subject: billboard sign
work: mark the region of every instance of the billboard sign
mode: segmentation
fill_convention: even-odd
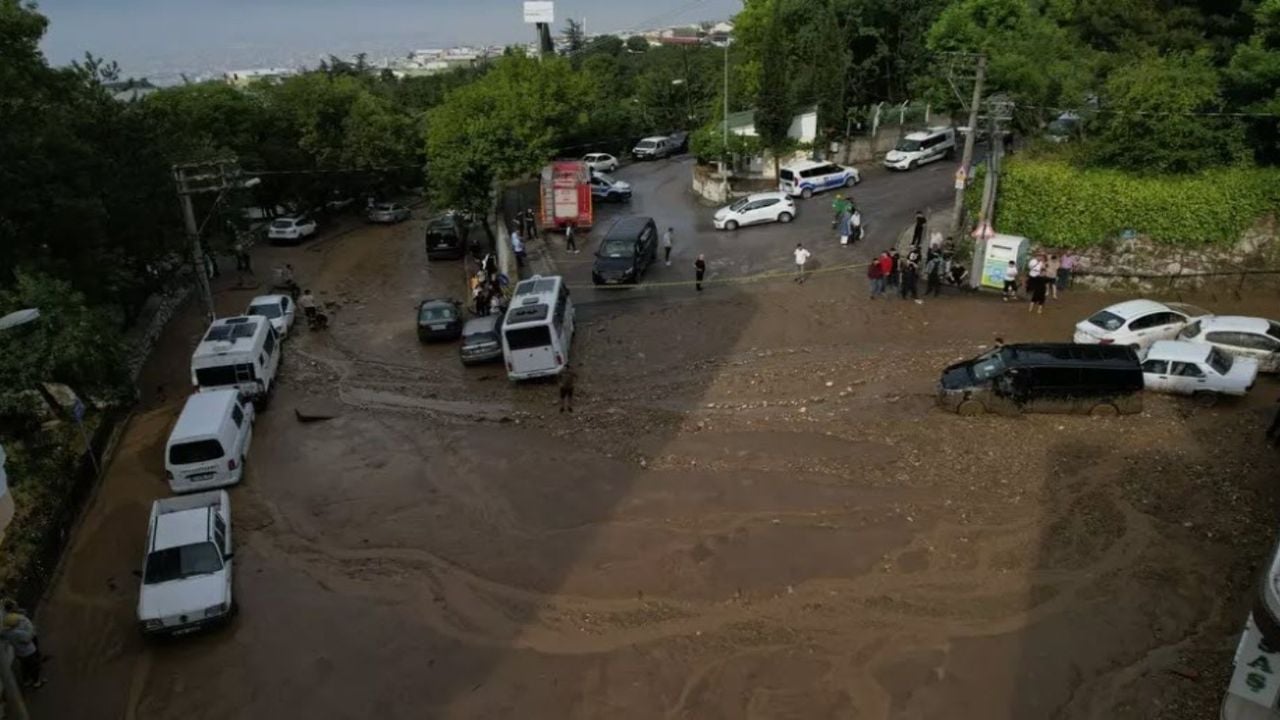
[[[554,2],[543,0],[526,0],[523,4],[524,22],[528,24],[544,23],[549,24],[554,24]]]

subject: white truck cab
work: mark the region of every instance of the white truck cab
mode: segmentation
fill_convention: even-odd
[[[158,500],[153,504],[149,521],[149,533],[138,604],[138,620],[142,631],[149,635],[177,635],[189,633],[228,619],[234,611],[232,588],[233,553],[229,497],[225,491],[213,491]]]

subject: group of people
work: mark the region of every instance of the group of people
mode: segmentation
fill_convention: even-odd
[[[3,617],[0,621],[0,639],[7,643],[13,650],[21,669],[23,686],[37,690],[47,682],[42,673],[42,666],[46,658],[40,650],[36,627],[25,611],[21,610],[13,600],[5,599],[3,603]]]
[[[939,297],[944,283],[963,289],[968,276],[968,269],[953,257],[953,242],[949,239],[944,246],[938,233],[925,250],[921,246],[924,235],[923,214],[918,213],[913,240],[904,258],[896,247],[887,249],[869,263],[867,269],[871,299],[885,296],[890,288],[894,288],[902,299],[911,299],[921,303],[918,285],[922,274],[925,279],[925,296]]]
[[[498,271],[496,256],[491,253],[485,256],[481,262],[481,268],[471,280],[473,310],[475,315],[479,317],[503,313],[506,308],[506,296],[503,288],[508,283],[507,278]]]
[[[841,246],[847,246],[863,238],[863,225],[862,214],[853,201],[852,197],[847,197],[838,193],[832,203],[833,213],[833,220],[832,224],[838,231]]]
[[[1076,260],[1075,256],[1069,250],[1060,256],[1056,254],[1048,254],[1043,250],[1035,253],[1028,262],[1025,277],[1020,273],[1016,260],[1010,260],[1005,270],[1003,285],[1003,300],[1018,300],[1019,285],[1021,284],[1029,298],[1028,312],[1042,313],[1046,300],[1051,295],[1056,301],[1059,290],[1064,290],[1069,286]]]

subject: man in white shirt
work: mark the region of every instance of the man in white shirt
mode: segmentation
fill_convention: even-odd
[[[802,243],[797,243],[794,253],[793,252],[796,266],[796,273],[795,282],[802,283],[805,281],[805,265],[811,254],[807,249],[803,248]]]
[[[510,240],[513,252],[516,258],[518,267],[522,269],[525,265],[525,245],[518,230],[513,230],[510,235]]]

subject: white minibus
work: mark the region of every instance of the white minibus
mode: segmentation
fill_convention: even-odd
[[[574,309],[568,290],[561,276],[535,276],[517,284],[503,323],[502,344],[509,379],[516,380],[558,375],[570,361],[570,347],[574,332]]]

